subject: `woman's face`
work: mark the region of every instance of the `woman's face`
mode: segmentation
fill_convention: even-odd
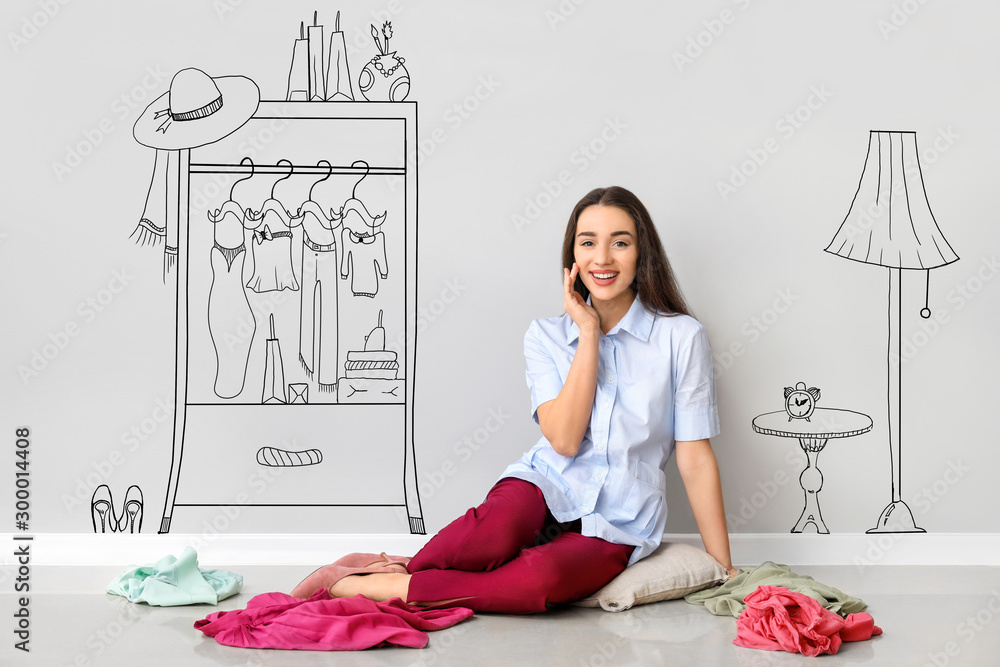
[[[575,261],[579,267],[579,276],[592,294],[592,303],[597,301],[610,302],[621,300],[630,302],[634,296],[631,287],[637,273],[638,247],[637,230],[631,217],[626,211],[614,206],[591,205],[581,211],[577,222],[574,250]]]

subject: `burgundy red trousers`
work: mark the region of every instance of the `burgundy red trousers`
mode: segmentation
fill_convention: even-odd
[[[579,534],[579,521],[568,524],[557,523],[549,512],[540,489],[532,483],[514,478],[503,478],[491,489],[485,501],[445,527],[416,554],[407,566],[410,574],[407,602],[429,603],[462,598],[439,606],[462,606],[478,611],[510,613],[532,613],[545,611],[548,604],[565,603],[585,598],[598,590],[626,568],[633,547]]]

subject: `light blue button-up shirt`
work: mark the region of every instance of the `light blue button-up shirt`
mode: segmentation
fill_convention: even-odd
[[[629,565],[652,553],[660,545],[667,515],[664,468],[677,442],[714,437],[719,431],[713,359],[706,333],[700,322],[685,314],[669,317],[653,314],[636,299],[619,323],[600,339],[596,394],[591,420],[577,455],[568,458],[557,453],[544,437],[500,476],[527,480],[540,488],[550,511],[559,523],[581,518],[581,534],[635,547]],[[580,329],[569,315],[532,321],[525,336],[526,377],[531,393],[533,419],[538,423],[537,406],[557,397],[567,376],[577,348]]]

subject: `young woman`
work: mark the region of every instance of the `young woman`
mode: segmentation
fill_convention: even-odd
[[[524,340],[533,415],[544,437],[501,475],[483,503],[442,529],[406,566],[381,563],[370,569],[376,573],[338,576],[336,566],[324,578],[319,570],[295,590],[308,597],[321,580],[335,597],[362,594],[377,601],[399,597],[411,604],[427,606],[464,606],[479,611],[526,613],[545,611],[547,604],[569,602],[589,596],[630,565],[653,552],[661,542],[666,517],[664,465],[676,448],[678,466],[706,550],[733,575],[718,467],[709,439],[719,432],[712,354],[704,329],[688,312],[647,209],[631,192],[617,186],[592,190],[573,208],[563,244],[564,316],[533,321]]]

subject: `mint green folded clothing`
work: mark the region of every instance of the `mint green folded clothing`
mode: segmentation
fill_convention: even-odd
[[[169,554],[151,565],[131,566],[115,578],[106,588],[107,593],[123,596],[133,603],[144,602],[153,606],[175,606],[206,603],[212,605],[240,592],[243,581],[242,576],[223,569],[199,569],[196,550],[186,546],[179,559]]]
[[[842,616],[865,611],[868,605],[862,600],[815,580],[811,577],[792,572],[789,566],[767,561],[755,568],[741,568],[737,575],[717,587],[689,594],[684,598],[687,603],[698,605],[704,605],[709,612],[715,615],[730,615],[738,618],[745,607],[743,599],[759,587],[765,585],[783,587],[809,596],[826,608]]]

